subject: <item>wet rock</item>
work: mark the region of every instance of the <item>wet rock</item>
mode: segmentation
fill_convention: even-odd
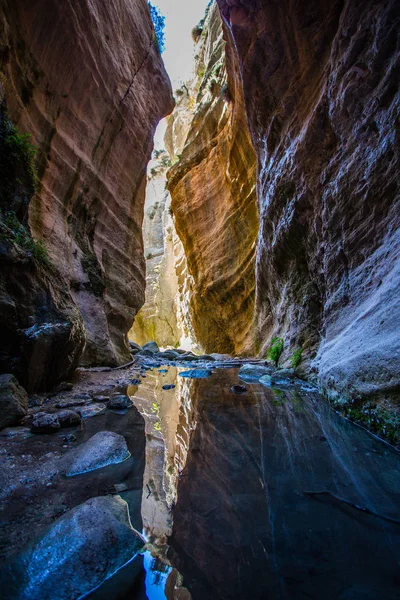
[[[157,356],[162,359],[167,360],[173,361],[178,359],[180,358],[180,354],[174,351],[170,350],[167,350],[163,352],[160,352]]]
[[[198,358],[203,361],[210,361],[212,362],[216,360],[213,356],[208,354],[203,354],[205,355],[200,355]]]
[[[295,370],[293,368],[289,368],[285,369],[282,368],[275,371],[273,374],[274,377],[280,379],[294,379],[296,376]]]
[[[49,434],[57,432],[61,426],[59,419],[56,413],[54,414],[39,412],[34,415],[32,423],[31,428],[32,433],[39,434]]]
[[[87,400],[79,398],[72,398],[74,399],[70,399],[59,401],[61,402],[56,403],[56,407],[62,409],[71,407],[75,407],[84,405],[87,401]]]
[[[65,436],[64,436],[63,440],[68,443],[71,443],[76,441],[77,439],[75,435],[73,434],[69,434]]]
[[[91,401],[92,399],[92,395],[88,393],[77,393],[79,394],[75,394],[73,397],[74,400],[78,400]]]
[[[190,369],[190,370],[179,373],[179,376],[186,378],[199,379],[210,377],[212,374],[211,370],[207,369]]]
[[[132,378],[132,382],[131,380],[132,385],[137,385],[141,384],[141,380],[140,380],[136,378],[134,378],[133,380]]]
[[[134,356],[139,353],[142,349],[142,347],[137,344],[136,344],[133,342],[129,342],[130,352],[131,355]]]
[[[65,472],[67,476],[72,476],[92,471],[113,464],[120,463],[131,456],[124,437],[113,432],[105,431],[97,433],[84,443],[69,453],[65,458]]]
[[[125,395],[120,395],[116,396],[113,396],[110,400],[107,407],[109,409],[123,410],[127,409],[132,408],[133,404],[132,400],[127,396]]]
[[[268,386],[266,387],[271,387],[274,383],[273,377],[270,375],[265,375],[261,377],[260,376],[259,382],[263,385]]]
[[[93,397],[93,401],[101,403],[106,403],[110,400],[110,396],[102,395],[96,395]]]
[[[13,375],[9,374],[0,375],[0,430],[6,427],[17,425],[27,413],[28,405],[28,395],[24,389]]]
[[[152,341],[149,342],[143,345],[142,350],[143,351],[150,351],[151,354],[155,354],[159,352],[159,348],[156,342]]]
[[[84,597],[137,555],[144,545],[143,539],[131,526],[127,503],[118,496],[95,497],[74,508],[63,515],[15,558],[4,572],[1,582],[3,589],[7,589],[7,599],[12,600],[52,600],[67,600]]]
[[[241,379],[246,380],[251,380],[258,381],[262,377],[271,373],[271,369],[263,365],[257,364],[244,364],[240,369],[238,374]]]
[[[188,351],[181,348],[175,348],[173,351],[180,355],[186,354],[187,352]]]
[[[31,433],[29,427],[18,426],[16,427],[8,427],[4,429],[0,432],[0,436],[2,437],[11,438],[24,438],[28,437]]]
[[[89,418],[100,415],[105,413],[106,409],[106,405],[105,405],[101,403],[96,403],[98,404],[93,404],[77,408],[77,411],[83,419]]]
[[[159,373],[164,374],[168,372],[168,369],[159,369],[158,371]]]
[[[76,412],[68,409],[64,409],[55,413],[58,418],[61,427],[68,427],[72,426],[79,425],[81,421],[81,416]]]
[[[247,389],[245,386],[239,385],[234,385],[231,387],[231,391],[237,394],[241,394],[246,393]]]
[[[138,353],[137,356],[146,357],[151,357],[155,354],[150,350],[146,349],[144,349]]]
[[[166,391],[174,389],[176,386],[173,384],[165,384],[167,385],[163,385],[162,388],[164,390],[168,390]]]

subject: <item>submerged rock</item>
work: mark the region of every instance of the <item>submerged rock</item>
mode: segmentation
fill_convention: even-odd
[[[135,557],[144,546],[144,539],[131,526],[127,503],[118,496],[108,496],[90,499],[67,512],[8,563],[0,579],[1,588],[7,591],[7,599],[14,600],[67,600],[80,598],[88,594]]]
[[[155,354],[159,352],[159,348],[156,342],[152,341],[149,342],[143,345],[142,351],[148,351],[152,353],[150,354]]]
[[[39,434],[49,434],[57,432],[61,427],[59,419],[56,413],[54,414],[39,412],[34,415],[32,424],[31,429],[32,433]]]
[[[125,460],[131,456],[124,437],[113,432],[105,431],[97,433],[84,443],[69,453],[65,458],[65,472],[67,476],[72,476],[92,471],[113,464],[117,464]]]
[[[179,376],[187,378],[199,379],[206,378],[210,377],[212,374],[211,370],[207,369],[190,369],[190,370],[179,373]]]
[[[8,427],[4,429],[0,432],[0,437],[13,438],[24,438],[29,437],[31,433],[29,427],[18,426],[16,427]]]
[[[231,391],[237,394],[241,394],[246,393],[247,389],[245,386],[239,385],[234,385],[231,387]]]
[[[245,363],[240,369],[238,374],[241,379],[246,380],[251,380],[258,381],[262,377],[271,373],[271,369],[263,365],[257,364],[253,364]]]
[[[119,410],[132,408],[133,407],[133,403],[131,399],[127,396],[125,395],[119,395],[111,398],[108,404],[107,408],[110,409],[115,409]]]
[[[28,396],[24,388],[20,385],[15,377],[10,374],[0,375],[0,430],[6,427],[17,425],[27,413],[28,405]]]

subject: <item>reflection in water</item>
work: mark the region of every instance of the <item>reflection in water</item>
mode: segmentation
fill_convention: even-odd
[[[167,370],[149,371],[140,386],[128,387],[127,394],[134,397],[134,401],[145,420],[146,442],[146,462],[143,483],[142,510],[143,534],[149,542],[150,551],[144,554],[144,566],[146,570],[146,593],[149,600],[169,598],[174,598],[175,595],[166,596],[164,591],[171,571],[167,557],[167,541],[172,532],[172,511],[176,503],[178,481],[184,467],[188,450],[191,430],[194,426],[192,418],[191,396],[190,392],[192,381],[178,377],[178,369],[172,367]],[[174,389],[164,390],[162,386],[174,384]],[[172,587],[172,595],[175,587],[180,587],[179,583]]]
[[[400,492],[399,453],[336,415],[317,394],[300,388],[273,390],[257,384],[247,384],[247,393],[239,396],[230,390],[238,381],[236,369],[217,369],[210,378],[193,380],[177,377],[177,369],[169,368],[167,373],[149,372],[140,387],[128,390],[146,423],[146,459],[142,503],[143,529],[151,545],[144,557],[146,572],[146,593],[149,600],[259,599],[392,600],[400,598],[400,526],[357,509],[361,507],[398,521]],[[174,390],[162,390],[164,384],[176,384]]]

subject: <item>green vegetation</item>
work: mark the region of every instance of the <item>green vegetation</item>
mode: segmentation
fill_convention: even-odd
[[[276,337],[272,338],[270,347],[267,354],[267,358],[275,363],[277,366],[281,355],[283,351],[284,343],[283,339],[280,337]]]
[[[155,6],[150,2],[148,2],[150,13],[154,28],[154,36],[153,40],[155,45],[161,54],[165,49],[165,18],[162,14],[159,8]]]
[[[303,348],[301,347],[295,351],[294,352],[291,358],[291,367],[294,369],[296,369],[299,365],[301,362],[302,358]]]
[[[0,205],[3,210],[16,210],[21,213],[26,211],[30,199],[36,191],[37,175],[35,165],[36,148],[32,145],[30,135],[19,133],[15,126],[11,123],[7,111],[3,103],[1,107],[0,120],[0,170],[1,174],[0,183]]]
[[[13,211],[8,211],[4,214],[1,214],[3,226],[0,235],[0,240],[4,243],[17,245],[30,255],[37,261],[49,268],[51,265],[47,249],[42,240],[35,240],[25,226],[20,223],[15,212]]]
[[[376,404],[371,401],[364,402],[360,399],[358,400],[337,401],[332,402],[335,409],[350,420],[365,427],[373,433],[385,439],[390,443],[398,447],[400,446],[400,413],[399,408],[391,405],[387,400]]]

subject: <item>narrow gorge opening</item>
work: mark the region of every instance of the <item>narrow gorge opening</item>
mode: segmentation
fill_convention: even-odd
[[[381,1],[165,0],[69,0],[1,0],[0,15],[0,596],[6,600],[245,600],[249,599],[294,600],[397,600],[399,596],[400,367],[399,108],[400,5],[396,0]]]

